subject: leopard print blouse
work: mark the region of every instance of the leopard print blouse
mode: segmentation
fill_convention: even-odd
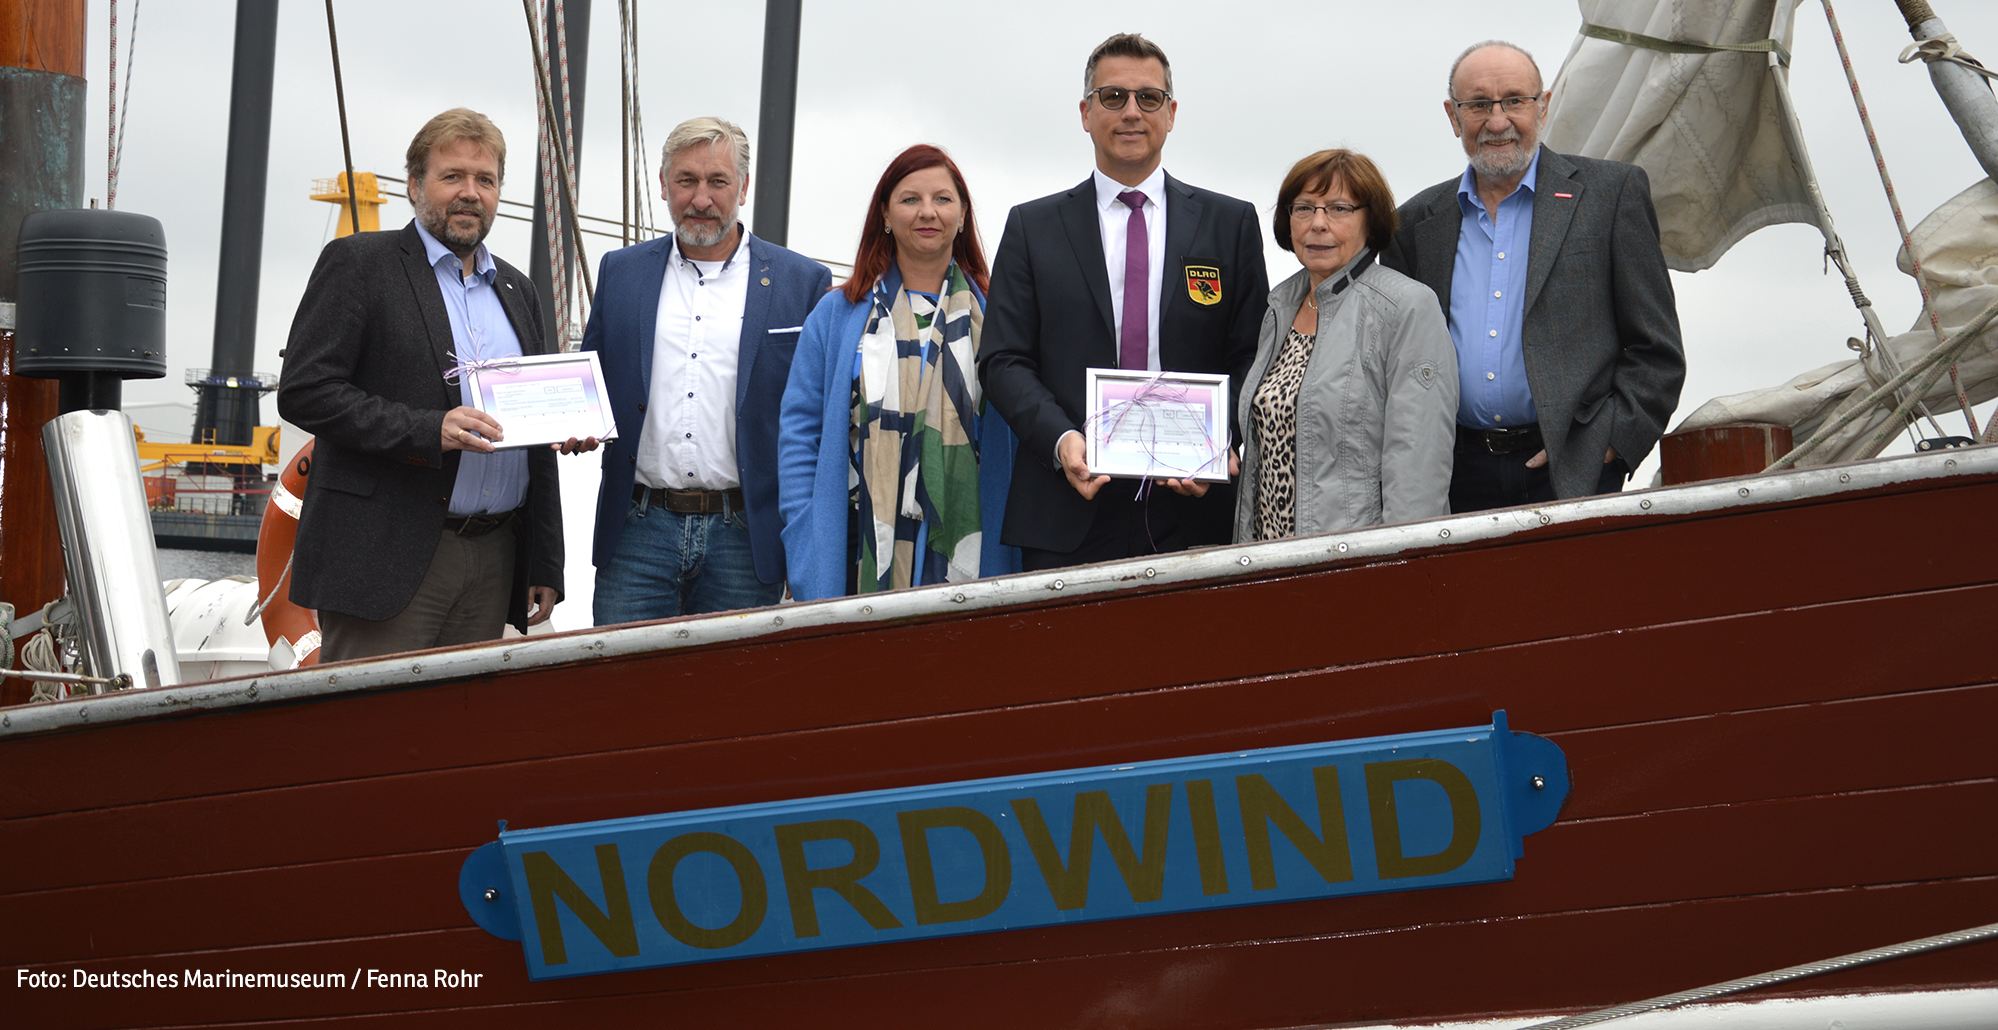
[[[1292,328],[1253,397],[1254,423],[1261,455],[1256,509],[1255,540],[1272,540],[1294,535],[1296,523],[1296,415],[1299,392],[1315,346],[1315,337]]]

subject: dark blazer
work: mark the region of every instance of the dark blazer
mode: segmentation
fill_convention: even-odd
[[[1671,280],[1662,254],[1647,175],[1636,165],[1560,154],[1540,148],[1522,332],[1526,374],[1549,457],[1552,486],[1559,498],[1593,495],[1608,446],[1634,469],[1656,444],[1677,404],[1686,369]],[[1432,287],[1447,318],[1462,215],[1457,193],[1462,176],[1424,190],[1399,208],[1400,228],[1380,262]]]
[[[804,318],[831,287],[831,272],[823,265],[745,232],[751,265],[738,357],[735,406],[737,462],[750,529],[753,560],[759,581],[776,584],[785,578],[777,477],[777,437],[780,406]],[[605,254],[600,264],[594,304],[585,330],[583,350],[600,352],[618,437],[604,447],[592,563],[601,569],[614,553],[631,505],[638,447],[649,399],[657,313],[671,237],[666,236]]]
[[[290,598],[301,606],[379,621],[398,615],[414,595],[435,553],[462,452],[442,450],[441,427],[445,412],[461,404],[459,388],[444,381],[454,343],[444,301],[413,221],[401,230],[364,233],[334,240],[325,247],[305,289],[288,338],[278,398],[279,414],[317,437],[291,567]],[[564,553],[556,453],[547,448],[528,449],[530,484],[517,532],[518,549],[508,621],[525,630],[529,585],[562,588]],[[525,354],[547,353],[538,301],[527,276],[498,259],[495,288]]]
[[[1002,534],[1003,543],[1056,552],[1073,551],[1083,543],[1097,505],[1079,496],[1053,461],[1057,442],[1066,431],[1079,430],[1085,417],[1085,368],[1118,366],[1117,338],[1092,176],[1070,190],[1019,205],[1011,212],[995,258],[981,344],[980,376],[988,397],[1020,438]],[[1237,388],[1252,363],[1268,290],[1259,221],[1252,205],[1166,177],[1167,234],[1162,294],[1158,299],[1161,365],[1171,371],[1228,374]],[[1195,543],[1226,543],[1231,538],[1233,491],[1221,487],[1185,507],[1204,529]],[[1218,267],[1221,297],[1216,304],[1198,304],[1189,296],[1188,266]],[[1160,490],[1153,501],[1176,507],[1182,499]],[[1103,488],[1129,490],[1128,483],[1112,482]]]

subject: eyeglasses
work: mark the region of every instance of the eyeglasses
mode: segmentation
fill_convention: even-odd
[[[1508,116],[1524,113],[1530,106],[1538,103],[1540,98],[1536,96],[1511,96],[1496,100],[1483,99],[1464,101],[1452,101],[1455,107],[1462,113],[1481,118],[1489,117],[1494,107],[1498,107]]]
[[[1095,95],[1103,108],[1114,111],[1123,109],[1130,97],[1135,96],[1140,110],[1148,113],[1160,110],[1172,97],[1172,93],[1156,88],[1145,88],[1134,90],[1116,86],[1103,86],[1090,90],[1084,97]]]
[[[1300,201],[1291,205],[1289,209],[1291,218],[1297,221],[1307,221],[1313,219],[1318,211],[1324,211],[1334,220],[1348,218],[1365,209],[1367,205],[1355,205],[1343,202],[1337,202],[1326,205],[1315,205]]]

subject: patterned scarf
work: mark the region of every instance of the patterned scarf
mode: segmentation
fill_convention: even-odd
[[[858,588],[860,593],[976,578],[980,568],[981,536],[976,419],[984,403],[975,365],[984,314],[968,279],[954,262],[948,269],[938,305],[903,288],[899,268],[891,267],[869,296],[872,309],[857,348],[852,478],[858,511]]]

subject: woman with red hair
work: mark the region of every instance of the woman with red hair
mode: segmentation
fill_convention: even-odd
[[[824,298],[805,322],[782,403],[779,430],[779,497],[791,593],[802,600],[958,581],[1019,570],[1018,550],[1001,546],[998,531],[1017,442],[998,414],[985,406],[976,368],[989,277],[965,180],[952,159],[938,147],[920,143],[897,155],[881,176],[867,210],[851,277]]]

